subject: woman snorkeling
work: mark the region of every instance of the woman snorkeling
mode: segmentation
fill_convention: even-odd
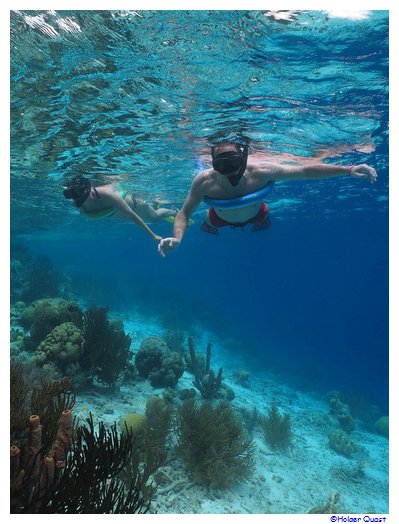
[[[81,175],[77,175],[66,183],[63,192],[65,198],[73,200],[74,204],[86,217],[95,219],[116,216],[132,221],[147,233],[154,240],[158,242],[162,239],[157,235],[147,226],[146,222],[155,223],[161,220],[173,219],[176,214],[175,210],[164,208],[160,208],[156,209],[149,204],[140,199],[136,198],[130,193],[120,187],[120,184],[114,182],[109,184],[93,187],[90,180]]]

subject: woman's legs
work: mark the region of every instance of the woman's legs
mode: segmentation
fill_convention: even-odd
[[[175,210],[164,208],[160,208],[156,209],[149,204],[140,199],[134,198],[129,195],[126,199],[126,201],[134,212],[135,212],[146,222],[152,223],[157,222],[171,216],[175,216],[177,212]]]

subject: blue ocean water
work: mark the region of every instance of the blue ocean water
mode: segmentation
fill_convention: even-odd
[[[16,11],[11,13],[11,248],[23,245],[35,256],[47,256],[56,269],[68,275],[73,290],[80,298],[122,312],[137,307],[185,329],[201,322],[266,370],[274,370],[301,389],[325,393],[333,388],[366,399],[386,412],[388,408],[388,15],[387,11],[357,12],[357,16],[342,18],[328,11],[273,12],[267,11]],[[252,153],[262,153],[273,161],[321,161],[346,165],[366,163],[376,168],[380,177],[375,185],[347,177],[277,184],[269,198],[272,227],[261,233],[223,229],[217,238],[199,231],[205,206],[198,209],[180,250],[160,259],[152,242],[134,225],[108,220],[87,222],[62,198],[62,183],[79,170],[100,182],[100,175],[128,174],[128,187],[149,201],[165,201],[179,208],[197,171],[197,158],[205,159],[214,140],[244,136],[250,140]],[[172,225],[164,223],[153,227],[161,236],[169,236]]]

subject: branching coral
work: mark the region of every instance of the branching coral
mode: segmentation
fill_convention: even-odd
[[[29,440],[24,453],[16,446],[11,446],[11,513],[140,513],[148,511],[148,503],[145,502],[140,490],[141,480],[137,469],[127,485],[117,477],[135,452],[134,437],[129,433],[119,436],[115,425],[108,431],[100,421],[98,432],[96,434],[92,417],[87,420],[88,426],[78,427],[72,444],[72,415],[70,411],[64,411],[61,416],[57,433],[49,453],[42,460],[42,428],[39,417],[33,415],[30,419]]]
[[[208,343],[206,352],[205,369],[201,368],[200,364],[195,352],[193,337],[189,337],[189,352],[191,363],[191,367],[195,378],[193,383],[200,392],[203,397],[207,399],[212,399],[216,397],[221,386],[222,382],[222,368],[220,368],[216,376],[212,369],[210,368],[211,354],[211,344]]]
[[[47,513],[78,514],[92,514],[117,513],[126,514],[147,512],[150,504],[145,502],[141,489],[142,481],[137,465],[137,450],[133,435],[129,432],[119,435],[115,425],[107,430],[101,421],[96,432],[91,414],[86,425],[77,429],[72,449],[67,459],[64,471],[57,488],[43,512]],[[134,455],[133,462],[136,465],[127,485],[118,477]]]
[[[242,425],[234,414],[232,409],[227,401],[222,401],[214,407],[208,402],[199,406],[192,400],[186,400],[179,409],[177,416],[178,438],[178,452],[186,463],[194,479],[199,482],[217,488],[227,488],[240,481],[247,479],[252,473],[254,465],[252,440],[248,437]]]

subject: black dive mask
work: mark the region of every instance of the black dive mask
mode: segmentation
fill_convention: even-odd
[[[90,194],[91,188],[91,182],[83,177],[79,176],[71,180],[65,188],[64,186],[63,194],[66,199],[73,199],[77,207],[81,207]]]
[[[222,152],[213,157],[213,152],[212,150],[213,164],[213,168],[220,173],[224,175],[228,175],[231,173],[235,173],[228,176],[229,182],[234,186],[238,185],[239,181],[246,169],[248,153],[248,147],[244,146],[239,146],[239,151],[228,151]]]
[[[234,172],[238,171],[242,164],[243,160],[242,156],[238,153],[231,151],[227,152],[221,153],[214,158],[213,163],[213,168],[220,173],[224,175]]]

